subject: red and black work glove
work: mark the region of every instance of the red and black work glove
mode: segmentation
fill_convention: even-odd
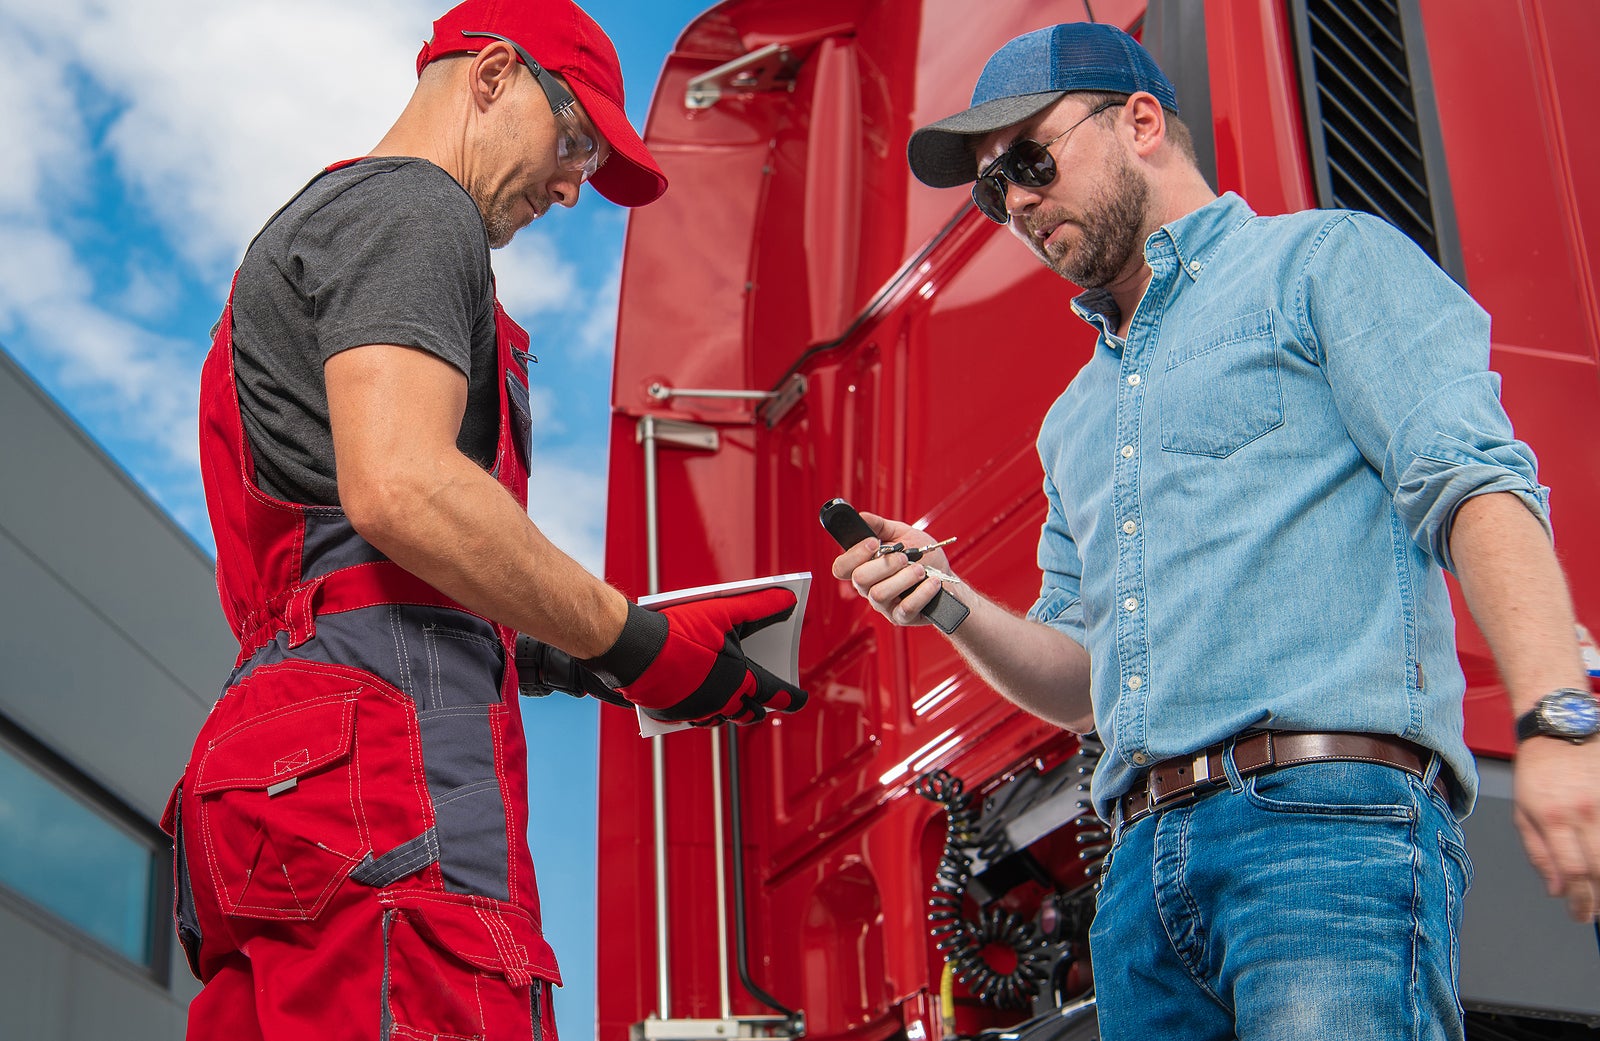
[[[632,708],[632,704],[616,691],[611,689],[564,651],[523,634],[518,634],[515,659],[519,691],[523,696],[544,697],[557,691],[579,698],[590,696],[614,705]]]
[[[600,656],[581,662],[605,684],[621,693],[653,719],[664,722],[689,722],[698,726],[714,726],[726,722],[745,724],[761,721],[768,711],[796,712],[805,705],[807,694],[745,657],[740,640],[790,617],[797,603],[791,590],[775,588],[654,609],[630,604],[626,622],[613,647]]]

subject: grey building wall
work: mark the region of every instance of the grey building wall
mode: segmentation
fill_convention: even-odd
[[[212,562],[0,349],[0,719],[71,771],[122,819],[149,836],[237,649],[217,607]],[[113,1037],[135,1041],[182,1038],[186,1005],[197,988],[175,943],[160,942],[156,968],[143,968],[0,885],[0,1040],[75,1041]],[[157,928],[170,935],[170,921],[162,919]]]

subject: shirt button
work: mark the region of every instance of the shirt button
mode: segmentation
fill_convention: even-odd
[[[1148,761],[1149,757],[1143,752],[1134,752],[1130,758],[1135,765],[1144,766]]]
[[[1127,683],[1128,689],[1136,691],[1142,687],[1143,682],[1141,677],[1136,674],[1128,679]]]
[[[1132,458],[1135,452],[1133,445],[1125,445],[1121,450],[1121,454],[1123,458]]]
[[[1196,273],[1201,270],[1201,262],[1195,260],[1190,262],[1188,266],[1190,271]]]
[[[1141,382],[1141,376],[1137,373],[1127,376],[1127,383],[1131,386],[1139,386]]]
[[[1138,602],[1136,598],[1130,596],[1124,600],[1123,605],[1127,611],[1132,612],[1136,610],[1138,606]]]
[[[1132,520],[1127,520],[1122,524],[1122,529],[1126,534],[1131,535],[1135,534],[1138,530],[1136,522]]]

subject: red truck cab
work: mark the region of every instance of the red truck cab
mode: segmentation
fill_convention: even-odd
[[[1213,187],[1238,192],[1263,215],[1329,205],[1376,211],[1411,235],[1493,315],[1492,367],[1504,375],[1503,402],[1553,490],[1554,532],[1582,622],[1600,633],[1600,331],[1600,140],[1583,114],[1600,93],[1600,5],[1561,0],[990,0],[726,0],[688,26],[662,70],[645,136],[674,185],[662,202],[631,215],[623,270],[613,394],[606,576],[631,595],[798,570],[815,574],[800,647],[807,710],[754,727],[641,740],[632,714],[606,708],[601,719],[598,1013],[599,1041],[777,1036],[908,1041],[1026,1027],[1028,1037],[1093,1037],[1083,933],[1099,830],[1076,788],[1094,750],[1000,699],[933,629],[894,629],[827,573],[836,549],[815,519],[832,497],[962,537],[950,552],[956,570],[997,600],[1024,611],[1038,594],[1035,548],[1044,508],[1034,438],[1045,411],[1088,357],[1093,333],[1067,311],[1074,290],[973,209],[965,192],[929,190],[910,177],[904,151],[912,129],[964,108],[984,58],[1012,36],[1056,22],[1096,18],[1139,34],[1172,78]],[[1486,647],[1457,598],[1469,741],[1480,760],[1484,794],[1466,829],[1478,873],[1462,935],[1461,976],[1470,1037],[1600,1038],[1600,956],[1593,931],[1571,924],[1531,874],[1510,821],[1510,713]],[[928,903],[940,892],[988,938],[948,975]],[[963,781],[961,797],[921,798],[917,783],[929,775]],[[937,889],[954,850],[971,877],[955,894]],[[981,840],[948,842],[947,808]]]

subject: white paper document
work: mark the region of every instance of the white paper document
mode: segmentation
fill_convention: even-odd
[[[800,637],[812,573],[804,572],[685,589],[644,596],[638,600],[639,606],[657,608],[780,587],[789,589],[796,597],[796,608],[786,620],[773,624],[739,641],[747,658],[762,666],[782,680],[798,686],[798,658]],[[641,737],[652,737],[690,728],[691,724],[658,721],[647,716],[642,708],[638,710]]]

